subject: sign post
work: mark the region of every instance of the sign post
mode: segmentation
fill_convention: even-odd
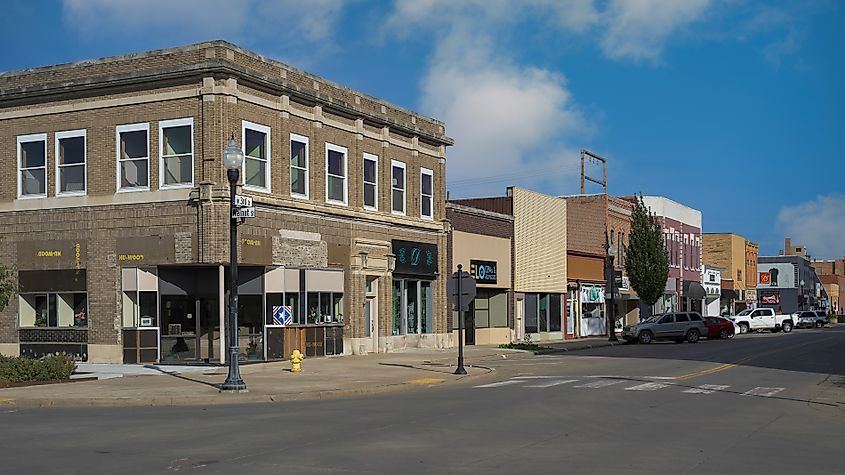
[[[457,265],[457,272],[452,274],[447,283],[447,291],[449,299],[453,306],[458,312],[458,355],[457,368],[453,374],[463,375],[468,374],[464,368],[463,347],[464,330],[463,325],[464,311],[468,310],[470,304],[476,295],[476,285],[475,281],[469,273],[462,270],[462,264]]]

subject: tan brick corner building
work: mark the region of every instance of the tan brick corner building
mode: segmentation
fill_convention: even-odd
[[[229,191],[221,155],[231,136],[246,153],[239,193],[252,197],[258,214],[239,227],[239,317],[241,358],[280,359],[296,347],[313,356],[381,351],[408,346],[444,347],[454,344],[447,325],[445,290],[446,263],[445,148],[452,144],[443,124],[219,40],[195,45],[0,74],[0,262],[17,267],[20,295],[0,315],[0,353],[37,355],[63,351],[92,362],[223,361],[229,260]]]

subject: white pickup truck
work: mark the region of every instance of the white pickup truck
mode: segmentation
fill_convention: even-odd
[[[780,315],[775,313],[774,309],[768,308],[757,308],[744,310],[731,319],[739,326],[741,333],[747,333],[750,331],[765,330],[769,330],[773,332],[782,331],[786,333],[791,332],[794,327],[793,315]]]

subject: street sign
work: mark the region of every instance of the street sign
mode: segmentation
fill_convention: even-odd
[[[468,311],[470,304],[476,296],[476,282],[469,272],[463,271],[460,276],[458,272],[453,273],[447,281],[447,296],[453,310]],[[458,284],[460,278],[460,288],[461,292],[458,296]]]
[[[232,210],[232,219],[243,218],[256,218],[256,212],[254,207],[242,207],[240,208],[236,208]]]
[[[235,206],[238,207],[252,207],[253,205],[253,201],[251,197],[240,195],[236,195],[235,198]]]

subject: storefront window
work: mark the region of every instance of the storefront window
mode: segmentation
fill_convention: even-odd
[[[432,290],[430,281],[408,280],[393,280],[393,335],[429,333],[433,330],[432,317]]]
[[[525,333],[538,333],[538,306],[539,294],[526,294],[525,297],[524,307],[525,311]]]
[[[557,332],[561,331],[562,309],[562,294],[551,294],[542,293],[538,294],[525,294],[525,333],[551,332]]]
[[[20,327],[66,328],[71,327],[84,328],[88,326],[87,293],[33,293],[31,294],[21,294],[19,297]]]
[[[307,292],[308,311],[307,324],[333,323],[343,323],[343,293],[337,292]]]

